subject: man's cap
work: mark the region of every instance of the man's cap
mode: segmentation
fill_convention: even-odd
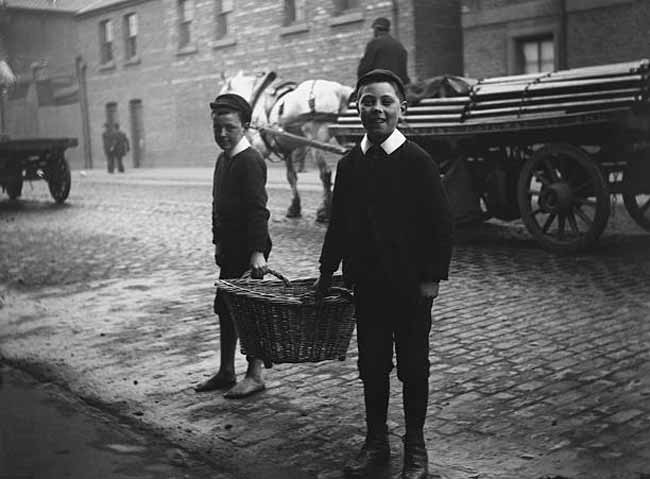
[[[390,29],[390,22],[387,18],[383,17],[378,17],[380,18],[375,19],[372,24],[372,28],[375,28],[381,30],[389,31]]]
[[[212,110],[222,109],[239,113],[242,123],[250,123],[252,115],[252,109],[249,103],[241,96],[233,93],[225,93],[216,97],[214,101],[209,104]]]
[[[403,83],[399,76],[390,70],[382,69],[375,69],[366,73],[359,78],[357,82],[355,90],[358,98],[358,92],[361,87],[370,83],[381,82],[389,82],[395,84],[399,90],[398,92],[402,100],[406,98],[405,88]]]

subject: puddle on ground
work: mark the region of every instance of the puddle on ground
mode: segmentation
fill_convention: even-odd
[[[40,383],[29,376],[0,362],[0,478],[27,479],[92,479],[195,479],[214,478],[227,479],[233,477],[192,458],[184,451],[128,427],[117,420],[89,406],[49,383]]]

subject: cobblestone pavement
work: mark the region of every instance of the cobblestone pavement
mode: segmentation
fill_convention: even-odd
[[[218,327],[211,305],[215,277],[210,240],[210,171],[196,169],[182,175],[167,171],[128,172],[123,177],[74,172],[71,199],[63,206],[54,206],[43,183],[25,186],[23,201],[0,200],[0,335],[0,354],[12,362],[54,379],[87,400],[154,430],[245,478],[340,478],[342,465],[363,441],[363,411],[354,337],[346,361],[276,366],[266,372],[268,391],[242,401],[227,401],[220,393],[196,395],[191,387],[211,374],[218,362]],[[476,230],[460,230],[449,282],[444,283],[433,311],[430,410],[426,428],[432,471],[444,478],[650,478],[650,268],[650,236],[628,220],[618,208],[596,250],[569,258],[542,252],[519,225],[487,224]],[[301,176],[305,217],[290,221],[283,216],[290,199],[279,168],[270,168],[271,231],[274,243],[270,264],[290,277],[315,276],[324,227],[313,223],[320,193],[313,172]],[[401,455],[399,436],[403,433],[399,384],[394,377],[390,410],[394,474],[399,470]],[[243,372],[246,360],[238,355],[237,370]]]

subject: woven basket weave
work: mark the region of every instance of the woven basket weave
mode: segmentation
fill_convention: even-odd
[[[271,367],[275,363],[291,363],[316,362],[335,359],[344,361],[355,324],[351,292],[341,287],[342,281],[339,276],[333,278],[331,290],[333,294],[325,296],[319,304],[315,300],[312,288],[315,278],[289,281],[274,271],[269,272],[282,280],[266,280],[240,279],[218,280],[216,284],[234,320],[240,340],[242,354],[263,360],[266,367]]]

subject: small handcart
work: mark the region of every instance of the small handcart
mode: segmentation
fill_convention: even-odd
[[[70,168],[65,156],[65,149],[78,146],[77,138],[45,138],[11,139],[4,137],[0,139],[0,185],[8,195],[10,199],[15,199],[21,196],[23,184],[25,180],[29,181],[42,179],[47,181],[52,198],[58,203],[63,203],[69,195],[71,184],[71,177]]]

